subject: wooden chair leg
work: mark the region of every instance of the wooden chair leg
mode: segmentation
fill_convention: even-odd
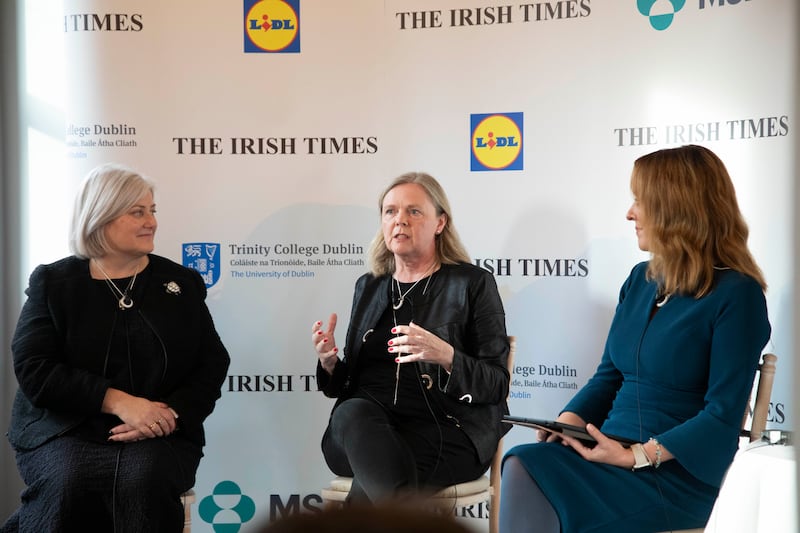
[[[184,511],[184,522],[183,533],[191,533],[191,508],[196,499],[195,491],[191,489],[185,493],[181,495],[181,501],[183,505]]]

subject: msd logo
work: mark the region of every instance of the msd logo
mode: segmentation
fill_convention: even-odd
[[[637,7],[640,14],[648,18],[652,28],[659,31],[663,31],[670,27],[677,13],[683,9],[686,4],[686,0],[637,0]],[[698,9],[702,10],[708,7],[721,7],[743,4],[752,0],[698,0]]]
[[[254,517],[256,509],[253,499],[242,493],[241,489],[235,482],[227,480],[219,483],[214,487],[212,494],[205,497],[199,502],[198,511],[201,519],[205,522],[211,524],[215,533],[238,533],[243,525]]]

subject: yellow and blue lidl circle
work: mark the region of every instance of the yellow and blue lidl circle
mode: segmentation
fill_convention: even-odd
[[[513,113],[471,114],[470,118],[471,132],[471,171],[523,170],[523,112]]]
[[[244,0],[244,53],[300,53],[300,39],[299,0]]]

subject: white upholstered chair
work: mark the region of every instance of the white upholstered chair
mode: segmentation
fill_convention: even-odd
[[[494,533],[498,532],[499,514],[500,484],[501,463],[503,455],[503,442],[501,438],[487,474],[475,480],[446,487],[436,492],[427,498],[427,502],[434,508],[444,511],[452,511],[459,508],[484,502],[489,502],[489,533]],[[352,478],[339,476],[333,479],[328,487],[321,490],[321,496],[326,506],[340,504],[344,502],[350,489]],[[510,348],[508,356],[507,365],[510,376],[513,375],[513,363],[516,346],[516,337],[508,336]]]

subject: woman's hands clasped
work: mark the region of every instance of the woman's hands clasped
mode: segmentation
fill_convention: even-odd
[[[111,388],[107,390],[103,405],[103,412],[114,414],[124,422],[110,429],[109,440],[117,442],[132,442],[150,438],[165,437],[173,433],[177,428],[177,413],[165,403],[131,395],[119,390]]]
[[[401,363],[407,363],[421,361],[441,365],[448,373],[452,370],[454,354],[454,347],[432,333],[419,326],[412,321],[409,325],[399,325],[391,329],[392,333],[398,336],[387,341],[389,345],[388,352],[397,355],[396,362]]]

